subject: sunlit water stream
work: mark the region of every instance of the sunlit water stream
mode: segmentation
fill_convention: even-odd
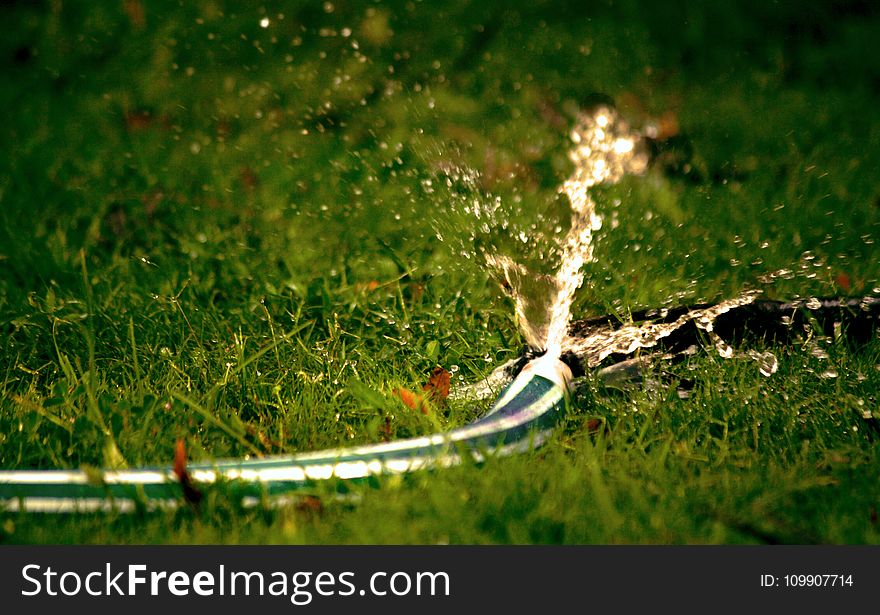
[[[778,371],[778,359],[772,351],[738,350],[714,330],[718,317],[755,302],[761,295],[761,287],[799,275],[811,280],[823,264],[807,253],[800,264],[757,277],[755,287],[746,289],[734,297],[711,304],[676,312],[679,316],[667,319],[667,309],[659,309],[640,322],[619,322],[572,326],[572,309],[576,295],[585,283],[587,266],[594,261],[595,239],[604,222],[597,209],[595,189],[620,182],[627,175],[642,175],[648,167],[648,152],[642,133],[630,127],[613,109],[603,106],[579,115],[570,134],[571,146],[568,155],[574,169],[559,189],[570,209],[570,224],[565,232],[557,226],[557,233],[546,233],[535,223],[525,233],[520,226],[514,233],[514,223],[499,198],[472,198],[477,194],[475,177],[459,170],[455,178],[466,186],[459,206],[478,230],[488,237],[494,229],[498,235],[512,237],[527,248],[515,256],[502,241],[490,242],[474,251],[462,251],[467,258],[481,258],[493,270],[512,299],[520,331],[534,354],[546,353],[552,356],[574,355],[585,369],[600,368],[600,376],[611,368],[607,366],[608,357],[639,357],[639,365],[625,367],[639,370],[647,360],[673,357],[660,348],[664,341],[687,327],[694,327],[721,359],[740,358],[754,363],[759,373],[768,378]],[[518,363],[516,359],[498,368],[484,381],[459,389],[457,396],[480,398],[491,396],[512,376]],[[805,332],[806,349],[817,359],[829,359],[823,347],[832,341],[820,331]],[[830,368],[816,374],[822,378],[836,378],[837,371]],[[798,300],[808,310],[818,299],[807,297]],[[556,262],[555,272],[546,272],[546,262]],[[467,235],[472,241],[477,235],[471,233]],[[696,352],[696,345],[687,352]]]
[[[640,348],[649,348],[690,320],[713,340],[720,355],[726,357],[733,356],[733,350],[712,331],[712,323],[717,316],[754,300],[758,293],[748,291],[738,297],[701,310],[694,310],[671,323],[654,323],[626,325],[620,328],[598,327],[586,335],[570,336],[571,309],[576,294],[584,282],[584,266],[593,260],[594,232],[601,228],[602,223],[591,190],[597,185],[618,183],[626,174],[641,174],[646,170],[648,159],[640,133],[632,128],[610,108],[602,106],[589,113],[582,113],[571,133],[572,147],[568,155],[574,166],[574,171],[561,187],[571,206],[571,225],[560,246],[560,264],[555,274],[538,279],[508,257],[491,254],[486,255],[488,263],[504,275],[516,308],[519,325],[526,340],[533,349],[557,356],[569,351],[578,356],[586,366],[595,367],[611,354],[629,354]],[[534,291],[530,297],[524,290],[525,280],[545,290],[544,309],[536,309]]]
[[[572,147],[568,155],[575,168],[560,188],[571,207],[571,223],[568,231],[559,241],[559,266],[554,275],[535,274],[509,256],[492,252],[484,254],[487,264],[505,280],[505,287],[513,300],[520,329],[529,346],[536,352],[546,352],[554,357],[573,352],[586,367],[597,367],[610,355],[628,355],[642,348],[650,348],[688,322],[692,322],[712,340],[720,356],[730,358],[736,353],[728,344],[714,333],[712,323],[720,315],[734,308],[751,303],[758,295],[759,291],[750,291],[707,308],[691,310],[673,322],[631,323],[619,327],[601,326],[574,336],[569,333],[574,299],[585,280],[584,267],[594,259],[594,235],[603,225],[591,190],[598,185],[618,183],[625,175],[643,174],[647,167],[648,158],[641,134],[632,128],[611,108],[603,106],[579,116],[571,134]],[[502,366],[486,381],[471,388],[470,392],[486,395],[509,375]],[[776,371],[777,359],[770,353],[755,353],[750,357],[759,362],[761,373],[768,376]]]

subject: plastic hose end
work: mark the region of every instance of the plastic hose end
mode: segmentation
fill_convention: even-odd
[[[545,354],[531,361],[524,366],[520,375],[537,375],[545,378],[556,384],[566,391],[570,390],[573,377],[570,367],[563,362],[558,358]]]

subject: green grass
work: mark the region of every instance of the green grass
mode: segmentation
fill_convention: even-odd
[[[6,115],[0,136],[0,468],[61,468],[108,464],[170,463],[176,439],[186,438],[192,459],[302,451],[407,436],[463,424],[480,410],[458,403],[429,417],[410,411],[390,393],[396,386],[418,387],[436,365],[457,369],[455,382],[471,382],[523,349],[510,304],[470,254],[474,243],[455,203],[498,196],[518,229],[547,232],[567,216],[556,190],[569,172],[567,131],[578,107],[607,94],[637,126],[671,111],[680,125],[679,139],[647,176],[601,192],[605,223],[575,317],[727,297],[759,285],[771,297],[872,293],[880,284],[880,156],[878,18],[866,4],[722,8],[714,3],[525,3],[520,7],[479,3],[298,3],[252,8],[233,2],[145,2],[142,23],[135,3],[48,2],[0,8],[9,28],[0,45],[0,101]],[[35,516],[0,514],[0,542],[390,542],[394,543],[595,542],[880,542],[880,446],[862,413],[879,414],[880,344],[857,350],[837,341],[824,362],[799,346],[778,350],[780,372],[765,379],[752,361],[700,353],[674,370],[697,383],[688,400],[670,391],[619,394],[589,387],[576,401],[564,429],[538,453],[358,487],[354,501],[323,498],[323,505],[242,511],[216,491],[200,509],[148,515]],[[480,171],[478,187],[444,186],[449,168]],[[510,250],[540,266],[534,242]],[[784,267],[792,273],[762,286],[760,276]],[[505,243],[494,228],[478,241]],[[831,365],[840,377],[819,377]]]

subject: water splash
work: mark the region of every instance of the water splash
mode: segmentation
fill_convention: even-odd
[[[748,352],[748,356],[758,363],[759,372],[766,377],[770,377],[778,371],[778,359],[773,353],[768,351],[762,352],[752,350]]]
[[[618,182],[627,173],[644,173],[649,160],[641,144],[641,136],[611,109],[603,106],[598,108],[591,114],[582,114],[570,136],[576,147],[568,154],[575,167],[574,173],[563,183],[562,190],[568,197],[572,211],[571,226],[563,243],[561,265],[555,277],[558,290],[550,308],[545,348],[551,356],[560,356],[571,319],[571,304],[584,279],[583,266],[593,259],[593,233],[601,228],[601,219],[596,212],[596,205],[590,191],[597,184]]]
[[[552,236],[531,236],[544,244],[552,237],[551,248],[543,248],[537,262],[543,261],[545,252],[560,260],[555,275],[538,275],[534,261],[528,268],[510,256],[483,250],[484,261],[503,278],[502,284],[513,299],[519,327],[534,352],[544,351],[551,356],[573,355],[584,369],[599,368],[609,357],[619,361],[641,350],[662,347],[667,349],[642,353],[625,364],[637,370],[644,360],[671,359],[696,352],[697,346],[669,351],[665,339],[676,340],[678,331],[696,328],[710,341],[718,355],[724,359],[739,358],[753,360],[762,376],[770,377],[779,371],[779,361],[773,352],[739,352],[714,330],[718,317],[730,311],[754,303],[762,290],[748,290],[714,305],[694,307],[677,317],[669,318],[666,308],[647,313],[648,321],[625,323],[598,318],[573,324],[571,311],[575,296],[585,281],[584,266],[593,261],[594,235],[603,225],[593,193],[595,186],[617,183],[627,174],[640,174],[646,170],[648,159],[640,132],[631,129],[611,108],[601,107],[590,113],[580,115],[571,135],[573,146],[569,155],[575,170],[559,189],[571,205],[571,225],[563,238],[559,227]],[[796,278],[815,279],[817,268],[833,271],[811,252],[804,252],[799,264],[758,276],[757,281],[764,285]],[[523,362],[521,357],[501,365],[484,381],[461,390],[458,395],[464,397],[481,396],[512,377]],[[828,353],[821,347],[832,340],[820,331],[813,331],[809,323],[803,323],[806,348],[814,357],[828,361]],[[813,311],[821,309],[824,301],[812,296],[797,295],[790,309],[801,308]],[[791,328],[792,315],[782,314],[779,318],[780,326]],[[838,375],[835,369],[826,369],[819,377],[833,379]],[[835,321],[833,328],[835,338],[842,336],[843,326]]]
[[[752,303],[760,295],[759,291],[748,291],[735,298],[721,302],[710,307],[695,309],[683,314],[672,322],[631,323],[615,328],[609,325],[600,325],[589,331],[578,331],[576,335],[566,336],[562,348],[562,352],[570,352],[579,357],[584,365],[591,368],[599,366],[607,357],[614,355],[628,355],[640,349],[654,347],[689,322],[706,331],[711,331],[712,323],[721,315],[735,308]]]
[[[593,237],[603,224],[591,192],[596,185],[618,183],[626,174],[642,174],[647,167],[648,159],[641,136],[609,107],[599,107],[591,113],[580,115],[571,135],[574,146],[568,155],[576,168],[559,190],[568,197],[571,209],[571,225],[565,237],[559,242],[560,264],[555,275],[539,275],[507,256],[494,253],[483,254],[487,264],[503,278],[503,285],[513,299],[519,326],[528,344],[536,351],[545,350],[551,357],[572,353],[588,368],[599,367],[608,357],[630,355],[638,350],[653,348],[690,322],[713,340],[719,356],[729,358],[735,355],[733,348],[713,331],[713,324],[719,316],[733,309],[750,304],[759,296],[760,291],[747,291],[736,297],[705,308],[694,309],[669,322],[663,321],[664,313],[658,321],[618,325],[602,324],[571,332],[571,310],[575,295],[584,282],[584,266],[593,260]],[[497,368],[487,380],[461,391],[464,396],[484,394],[495,385],[508,379],[518,366],[516,359]],[[762,374],[769,376],[778,369],[774,355],[766,353],[756,358]]]
[[[635,131],[609,107],[602,106],[589,113],[581,113],[571,133],[573,145],[568,157],[574,164],[574,171],[559,190],[568,198],[571,210],[571,223],[567,234],[557,241],[560,265],[555,275],[537,275],[507,256],[489,252],[485,255],[486,263],[504,279],[503,285],[513,299],[519,326],[528,344],[535,350],[546,350],[552,357],[561,355],[571,317],[571,305],[584,280],[583,267],[593,260],[593,236],[603,226],[590,190],[597,185],[617,183],[626,174],[643,173],[647,166],[648,158],[639,133]]]
[[[607,322],[587,327],[581,322],[568,330],[561,347],[562,353],[574,355],[585,369],[599,368],[609,357],[625,357],[644,349],[652,349],[690,323],[712,336],[712,325],[718,317],[734,309],[751,304],[760,296],[760,290],[750,290],[736,297],[711,306],[692,309],[667,322],[661,320],[666,317],[662,310],[658,312],[659,321],[635,322],[618,325]],[[483,399],[495,393],[514,376],[522,365],[522,358],[511,360],[497,368],[483,380],[460,388],[453,392],[452,397],[456,399]],[[633,373],[640,374],[642,369],[651,362],[651,356],[645,355],[616,363],[601,370],[599,376],[607,382],[630,379]],[[775,356],[768,352],[760,357],[759,368],[762,374],[769,376],[777,370],[778,364]],[[722,357],[727,358],[727,344],[722,339],[723,345],[715,346]],[[670,360],[674,357],[656,353],[652,356]],[[688,354],[696,353],[696,347],[692,347],[682,352]]]
[[[727,359],[734,357],[735,352],[732,346],[719,336],[713,333],[711,336],[713,343],[720,357]]]
[[[548,305],[550,298],[558,295],[559,289],[557,280],[554,276],[537,274],[508,256],[495,254],[486,254],[485,258],[488,265],[502,276],[502,285],[514,302],[515,314],[519,328],[529,346],[536,349],[543,348],[547,338],[549,323]]]

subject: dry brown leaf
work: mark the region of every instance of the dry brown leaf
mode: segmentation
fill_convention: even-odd
[[[451,373],[441,367],[436,367],[433,371],[431,376],[426,384],[422,388],[426,395],[430,397],[435,401],[440,401],[444,400],[449,396],[451,377]]]
[[[128,111],[124,117],[126,128],[129,132],[139,132],[148,129],[153,123],[154,118],[148,111]]]
[[[123,5],[124,10],[133,26],[137,29],[142,29],[146,23],[145,11],[142,2],[139,0],[124,0]]]
[[[379,281],[373,280],[369,280],[371,281],[360,283],[356,283],[354,287],[356,291],[373,291],[377,289],[380,285]]]
[[[423,395],[411,391],[402,387],[394,390],[394,394],[397,395],[406,406],[413,410],[418,410],[427,415],[427,411],[424,405],[425,400]]]
[[[319,514],[323,512],[323,503],[318,497],[312,496],[304,496],[296,502],[295,507],[296,510],[303,513],[315,514]]]
[[[175,444],[173,473],[180,479],[187,475],[187,457],[185,443],[183,439],[178,439]]]
[[[196,487],[187,470],[187,456],[185,443],[183,439],[178,439],[175,445],[174,461],[173,472],[177,477],[181,485],[184,497],[192,506],[197,506],[201,500],[203,496],[200,490]]]
[[[428,414],[429,409],[432,404],[443,404],[449,395],[450,387],[451,375],[448,371],[441,367],[437,367],[433,371],[427,383],[423,385],[421,393],[414,392],[402,387],[395,390],[394,394],[398,396],[405,405],[411,409],[420,411],[424,414]]]

